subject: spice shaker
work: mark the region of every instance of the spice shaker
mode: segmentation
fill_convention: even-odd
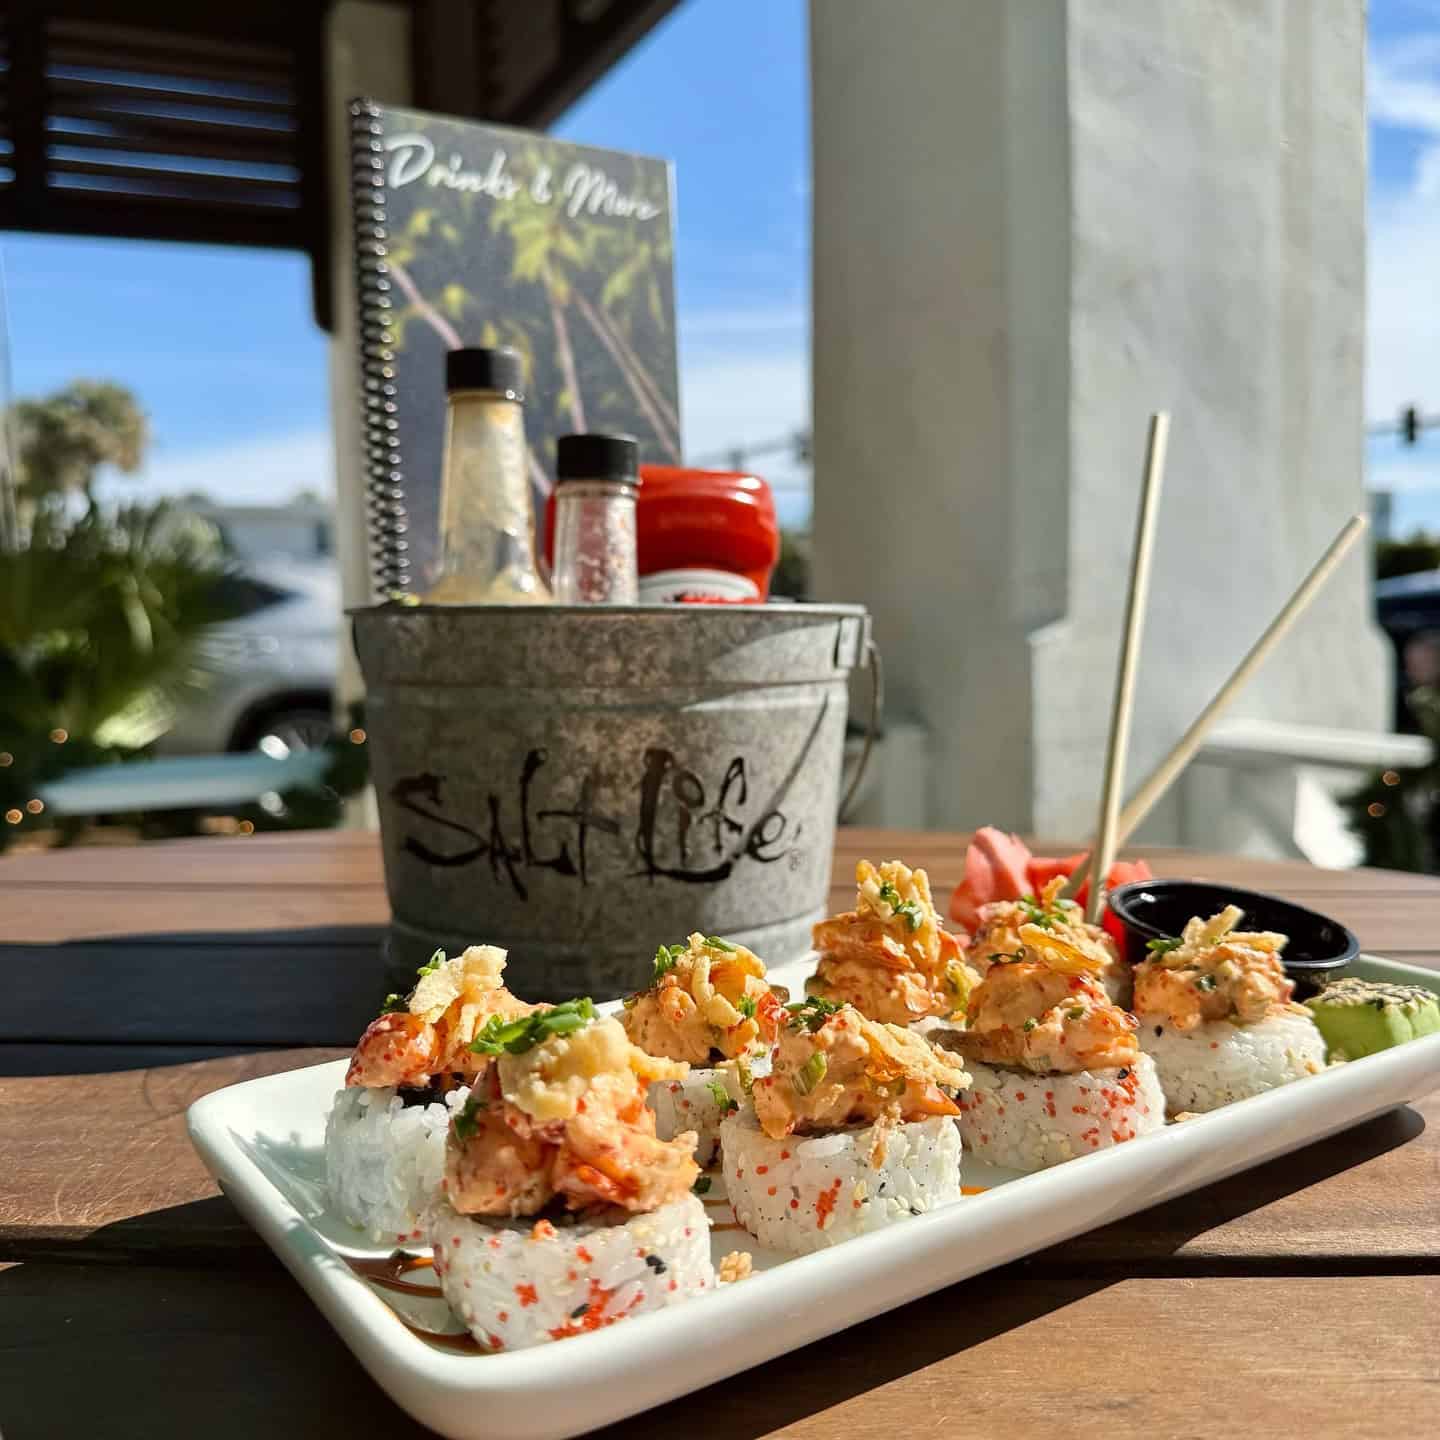
[[[552,597],[536,569],[534,519],[523,416],[523,362],[514,349],[466,348],[449,351],[446,356],[447,411],[441,494],[441,575],[423,598],[441,604],[548,603]]]
[[[638,593],[636,531],[636,503],[639,485],[638,441],[625,435],[583,434],[560,437],[557,452],[556,529],[553,580],[556,600],[563,604],[635,604]]]

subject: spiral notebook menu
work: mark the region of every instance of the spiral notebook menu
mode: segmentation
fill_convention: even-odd
[[[353,190],[370,543],[377,591],[427,589],[436,572],[444,412],[444,354],[449,348],[506,345],[521,351],[527,366],[526,424],[532,482],[542,494],[553,480],[556,438],[583,430],[634,434],[646,463],[678,463],[681,456],[672,253],[673,171],[664,161],[565,143],[540,135],[359,101],[351,102]]]

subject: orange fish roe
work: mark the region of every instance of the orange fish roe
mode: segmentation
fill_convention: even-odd
[[[507,1323],[509,1316],[508,1311],[502,1310],[497,1313],[497,1320],[501,1323]]]
[[[771,1197],[775,1196],[777,1192],[777,1186],[773,1185],[767,1187],[767,1195]]]
[[[532,1230],[530,1238],[537,1241],[553,1239],[557,1234],[556,1228],[550,1221],[543,1219],[536,1222]]]
[[[576,1256],[582,1262],[588,1264],[593,1263],[594,1258],[591,1252],[585,1246],[581,1245],[576,1248]]]
[[[782,1161],[790,1158],[790,1151],[783,1149],[780,1153],[780,1158]]]
[[[832,1216],[835,1207],[836,1197],[835,1191],[831,1189],[820,1192],[816,1200],[815,1207],[817,1215],[817,1227],[821,1229],[826,1228]]]
[[[1021,1091],[1017,1091],[1015,1097],[1018,1102],[1023,1102],[1026,1098],[1026,1092]]]
[[[513,1287],[522,1307],[525,1308],[538,1303],[538,1297],[535,1286],[530,1283],[521,1283]]]

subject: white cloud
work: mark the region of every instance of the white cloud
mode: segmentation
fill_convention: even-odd
[[[1376,47],[1370,61],[1368,101],[1371,119],[1379,128],[1400,127],[1429,137],[1406,184],[1372,191],[1369,222],[1366,414],[1370,419],[1387,419],[1412,402],[1432,412],[1440,409],[1440,196],[1440,33],[1429,31]],[[1374,481],[1387,484],[1399,477],[1397,467],[1383,464],[1371,470]],[[1413,483],[1422,467],[1417,463],[1406,479]],[[1433,464],[1424,467],[1434,484]]]
[[[113,498],[172,496],[201,491],[217,500],[238,504],[283,503],[305,488],[329,495],[333,489],[334,463],[330,429],[313,427],[286,435],[259,437],[168,454],[155,448],[143,470],[133,476],[109,475],[102,480],[103,493]]]

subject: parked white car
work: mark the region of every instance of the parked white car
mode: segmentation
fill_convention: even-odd
[[[291,562],[249,565],[224,581],[241,613],[213,629],[200,646],[201,674],[179,703],[173,725],[157,744],[159,753],[192,754],[261,749],[276,758],[322,745],[332,732],[332,711],[341,642],[341,613],[338,575],[332,564]]]

